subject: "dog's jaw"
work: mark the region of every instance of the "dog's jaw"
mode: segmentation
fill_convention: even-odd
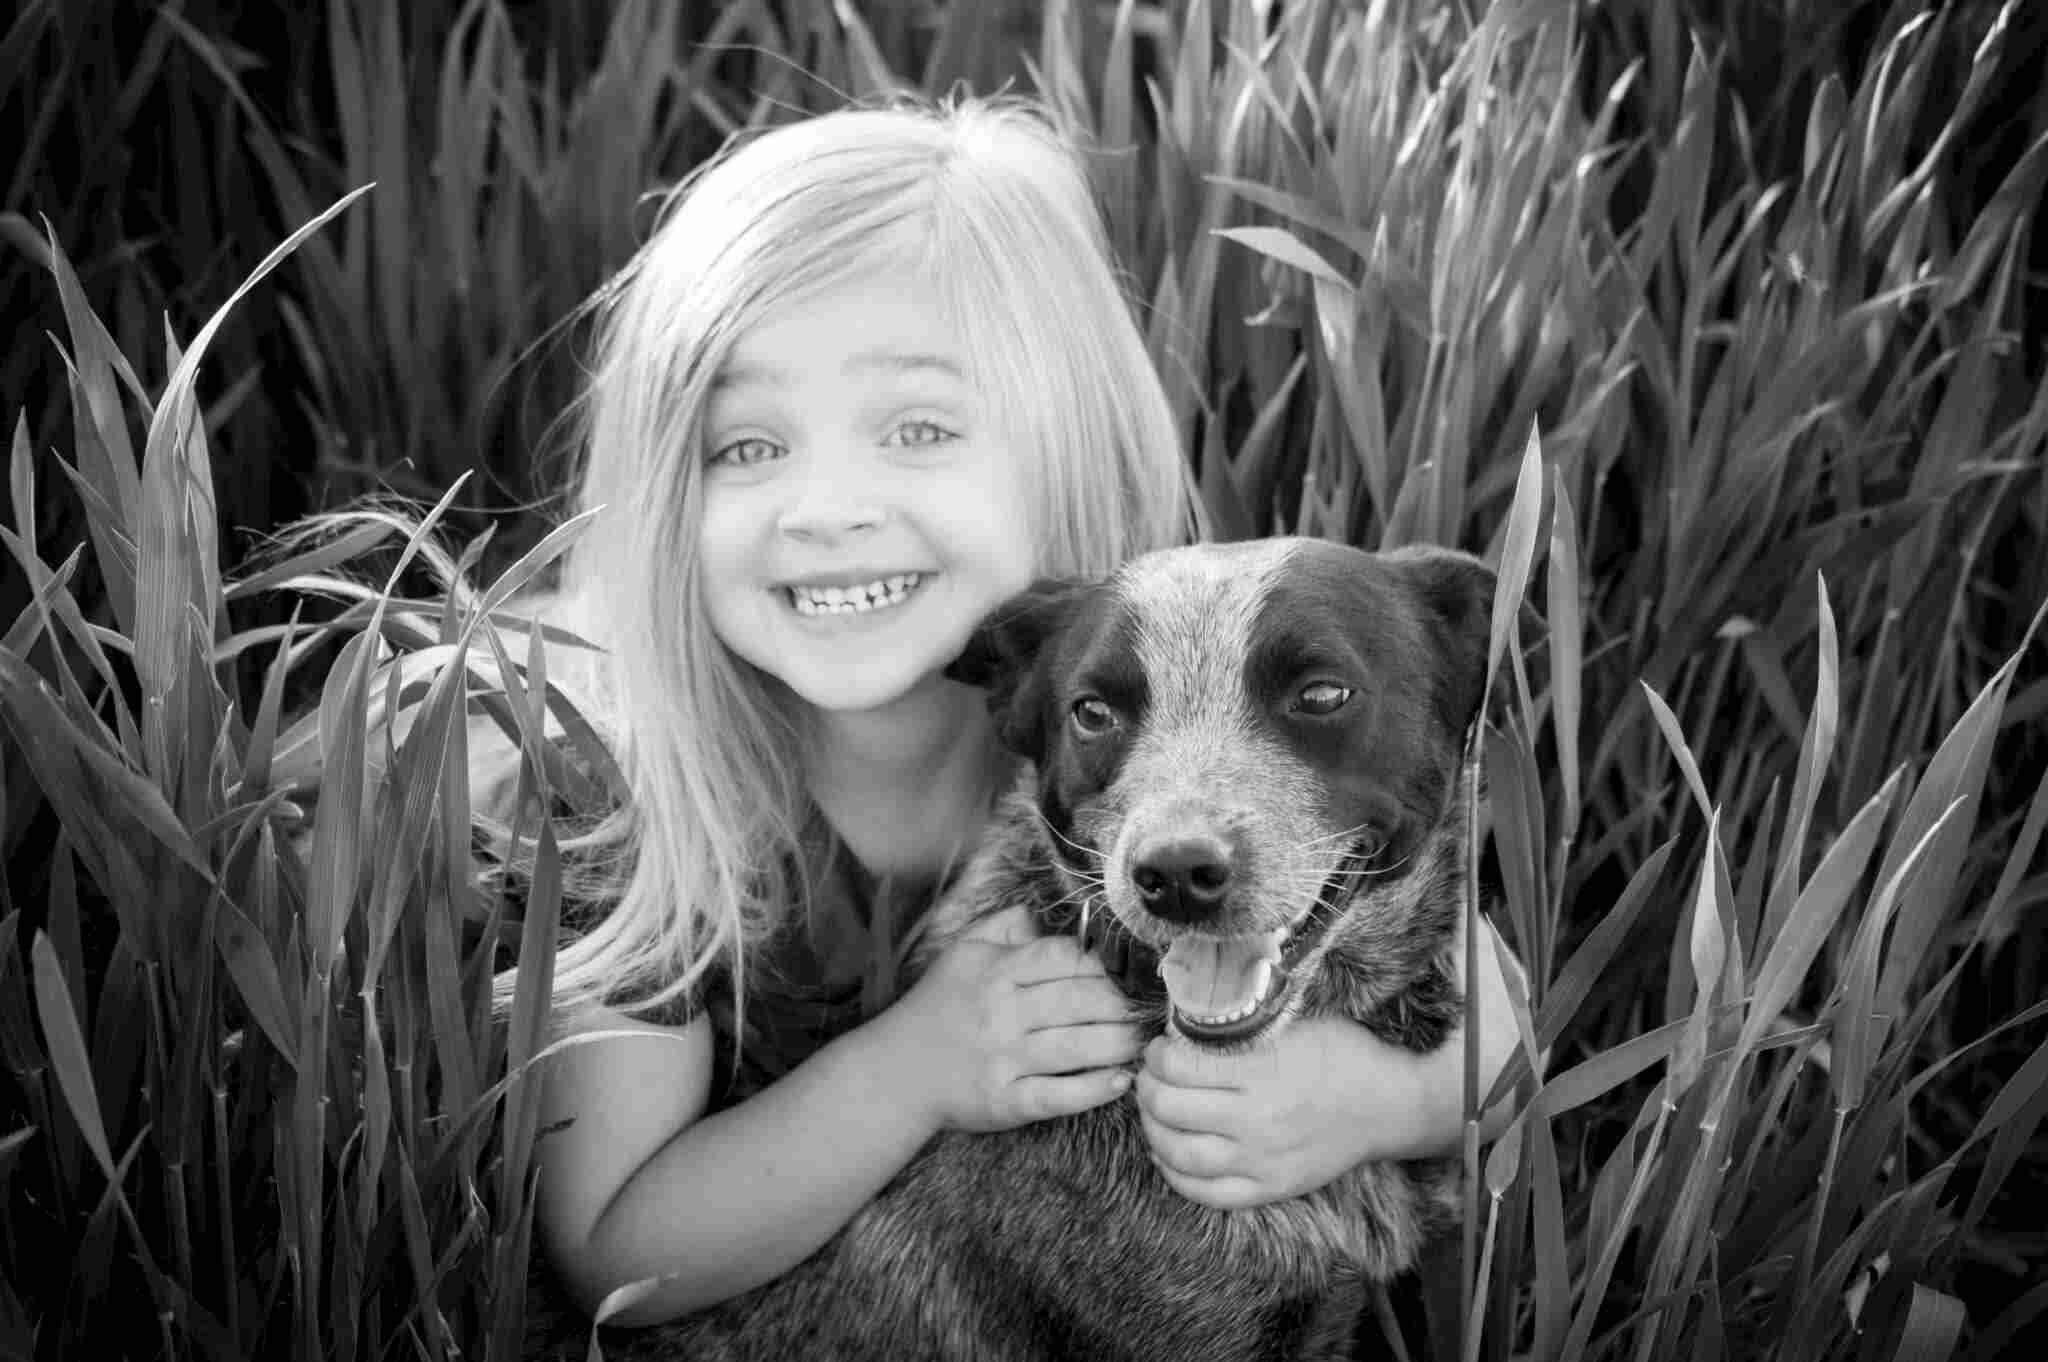
[[[1308,979],[1321,959],[1320,949],[1358,899],[1368,859],[1362,841],[1345,852],[1314,898],[1285,926],[1269,932],[1261,942],[1263,986],[1255,990],[1257,996],[1225,1017],[1192,1013],[1176,999],[1169,1004],[1169,1020],[1175,1032],[1198,1045],[1229,1050],[1244,1048],[1278,1030],[1299,1014]],[[1175,947],[1204,938],[1182,932],[1166,945],[1162,958],[1171,969]]]

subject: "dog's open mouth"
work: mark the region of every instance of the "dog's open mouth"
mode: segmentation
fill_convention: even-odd
[[[1253,935],[1221,938],[1186,935],[1176,938],[1162,955],[1159,969],[1169,997],[1175,1028],[1194,1042],[1213,1045],[1240,1043],[1258,1035],[1275,1020],[1286,1003],[1293,971],[1342,916],[1366,858],[1354,849],[1331,876],[1310,908],[1292,925]]]

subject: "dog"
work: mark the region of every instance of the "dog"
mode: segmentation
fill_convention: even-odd
[[[1171,549],[1139,557],[1104,581],[1042,582],[986,619],[948,675],[985,689],[1004,744],[1030,763],[958,881],[932,912],[920,963],[986,916],[1022,902],[1044,933],[1078,933],[1097,947],[1151,1031],[1222,1051],[1249,1048],[1303,1015],[1343,1014],[1399,1047],[1426,1052],[1447,1042],[1463,1010],[1457,976],[1467,845],[1463,744],[1482,707],[1493,574],[1475,558],[1441,549],[1372,553],[1297,537]],[[1300,1199],[1228,1212],[1176,1194],[1152,1164],[1131,1098],[997,1134],[941,1134],[822,1250],[774,1282],[664,1326],[602,1333],[607,1357],[727,1362],[796,1358],[1051,1361],[1055,1359],[1329,1359],[1355,1356],[1368,1282],[1396,1276],[1457,1213],[1456,1161],[1364,1165]]]

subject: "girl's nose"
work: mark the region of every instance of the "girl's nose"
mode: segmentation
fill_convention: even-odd
[[[873,488],[844,462],[830,458],[814,460],[791,489],[792,495],[777,516],[777,530],[788,537],[808,542],[827,542],[872,531],[880,525],[884,516],[871,495]]]

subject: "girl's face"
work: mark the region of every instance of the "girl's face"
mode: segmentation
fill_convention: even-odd
[[[1029,584],[1035,568],[1029,480],[983,396],[970,380],[967,355],[934,290],[907,271],[893,269],[787,304],[740,337],[715,385],[704,423],[700,576],[712,626],[724,644],[823,710],[877,710],[935,681],[986,612]]]

